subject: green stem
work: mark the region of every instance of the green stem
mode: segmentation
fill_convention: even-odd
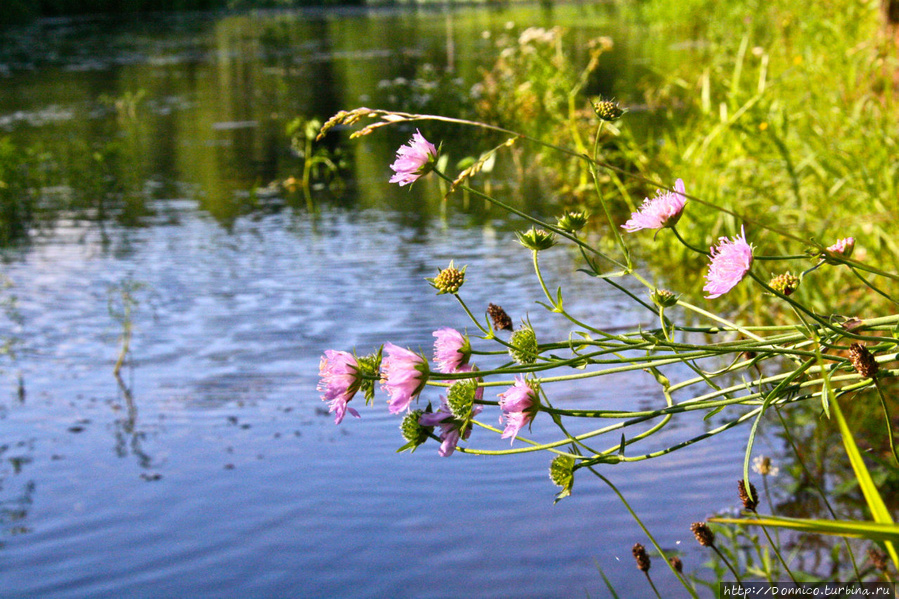
[[[478,320],[474,316],[465,303],[457,293],[452,293],[453,297],[459,302],[463,309],[478,329],[488,337],[486,338],[492,338],[500,343],[505,344],[502,340],[493,336],[492,332],[482,326]]]
[[[509,212],[517,215],[543,228],[569,240],[596,255],[607,260],[620,268],[624,269],[629,268],[582,241],[576,236],[556,226],[536,218],[504,202],[468,186],[460,183],[457,187],[484,199]],[[434,168],[433,172],[438,176],[455,185],[455,181],[444,173]]]
[[[593,158],[590,164],[590,169],[594,184],[594,188],[607,219],[609,223],[610,229],[613,232],[616,242],[621,250],[627,264],[626,269],[629,271],[633,270],[629,249],[623,239],[613,218],[603,195],[599,182],[597,166],[601,162],[598,160],[599,148],[599,138],[605,121],[600,120],[598,125],[596,134],[594,139]]]
[[[675,226],[671,226],[670,228],[674,234],[677,239],[686,247],[691,250],[702,255],[709,256],[710,252],[694,246],[687,242],[680,234],[677,230]]]
[[[618,497],[633,518],[647,536],[662,559],[665,561],[669,568],[684,586],[692,597],[699,599],[697,593],[687,582],[671,563],[667,556],[649,531],[614,484],[591,466],[587,468],[595,475],[608,485]]]
[[[716,553],[722,561],[723,561],[735,578],[737,583],[743,588],[743,584],[740,578],[735,569],[719,549],[713,544],[709,546],[716,552]]]
[[[879,382],[876,377],[874,380],[874,384],[877,389],[885,419],[888,438],[890,447],[896,464],[899,465],[899,455],[894,439],[892,428],[892,420],[886,398]]]
[[[661,599],[661,595],[652,581],[648,571],[645,571],[644,573],[648,582],[658,598],[659,599]]]
[[[796,456],[797,461],[805,473],[808,481],[814,486],[821,498],[824,505],[833,519],[837,519],[837,515],[827,499],[827,495],[817,482],[817,478],[813,475],[803,460],[802,454],[797,446],[789,427],[778,406],[775,406],[775,411],[783,427],[785,436],[793,451]],[[846,537],[841,537],[852,562],[857,580],[861,582],[861,574],[858,568],[857,562],[850,544]]]
[[[760,524],[761,527],[772,549],[786,572],[796,586],[799,587],[799,584],[782,556],[778,546],[774,542],[770,536],[765,526]],[[756,520],[760,519],[757,513],[753,510],[752,512]]]
[[[682,300],[678,300],[678,305],[710,319],[725,325],[730,329],[741,333],[745,336],[749,337],[757,341],[765,341],[763,338],[755,334],[743,327],[716,315],[686,302]]]

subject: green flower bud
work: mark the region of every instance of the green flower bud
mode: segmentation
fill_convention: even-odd
[[[589,217],[588,213],[584,211],[569,211],[557,218],[557,224],[560,229],[570,232],[576,232],[583,228],[586,224]]]
[[[464,283],[465,273],[467,266],[459,270],[454,267],[453,261],[451,261],[448,267],[439,271],[437,277],[425,279],[438,291],[438,295],[447,293],[456,294]]]
[[[618,119],[623,115],[624,111],[617,102],[611,100],[601,99],[593,103],[593,107],[596,114],[601,120],[608,121],[613,121]]]
[[[532,228],[526,232],[516,232],[519,242],[525,247],[534,251],[541,251],[550,248],[556,244],[556,240],[554,235],[541,229]]]
[[[669,290],[661,289],[655,289],[650,295],[651,299],[655,305],[661,308],[667,308],[676,305],[679,297]]]
[[[447,404],[455,417],[464,420],[470,416],[473,408],[475,396],[478,389],[478,384],[476,379],[465,379],[457,381],[450,386],[447,392]]]
[[[380,379],[380,368],[382,357],[382,350],[380,347],[376,353],[361,357],[356,357],[359,372],[362,376],[360,378],[359,388],[364,394],[366,405],[372,404],[374,399],[376,381]]]
[[[788,272],[774,277],[769,282],[769,286],[776,291],[786,296],[791,295],[798,287],[800,283],[800,279]]]
[[[400,427],[403,438],[408,442],[407,448],[414,449],[425,442],[428,438],[429,433],[432,431],[433,427],[427,427],[423,426],[418,422],[424,412],[420,408],[406,414],[401,423]]]
[[[569,456],[563,456],[561,455],[554,458],[551,463],[549,470],[549,476],[554,485],[558,486],[562,489],[557,496],[557,500],[566,497],[571,494],[574,480],[573,470],[575,463],[575,459]]]
[[[509,350],[511,357],[519,364],[531,364],[537,361],[538,348],[535,331],[528,325],[526,325],[511,334],[509,342],[511,346]]]

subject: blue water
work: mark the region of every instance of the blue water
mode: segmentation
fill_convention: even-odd
[[[16,339],[15,357],[3,359],[0,401],[0,595],[15,597],[605,597],[600,567],[623,598],[648,596],[646,581],[633,563],[631,545],[649,542],[615,495],[599,479],[579,476],[572,496],[554,506],[548,453],[491,458],[460,454],[440,459],[432,442],[412,454],[394,452],[404,442],[382,399],[336,427],[315,389],[320,355],[328,348],[371,352],[385,340],[430,353],[433,330],[444,325],[475,333],[460,307],[448,296],[437,296],[425,281],[451,260],[468,267],[463,297],[478,314],[490,302],[502,305],[517,323],[528,317],[542,340],[567,338],[567,327],[535,303],[541,298],[528,253],[516,243],[513,230],[522,222],[450,202],[445,220],[437,215],[433,182],[423,181],[412,192],[388,190],[387,172],[355,182],[342,194],[311,207],[265,196],[271,206],[223,219],[210,208],[202,177],[182,164],[156,174],[170,183],[147,204],[151,214],[135,227],[62,215],[53,226],[3,254],[2,274],[15,284],[1,295],[15,301],[15,314],[2,320],[2,337]],[[745,431],[739,430],[654,461],[603,468],[665,548],[681,554],[689,572],[709,557],[692,540],[689,523],[736,505],[735,482],[741,473]],[[605,328],[654,324],[615,289],[580,274],[574,254],[561,245],[540,256],[550,287],[564,285],[567,309]],[[556,384],[546,389],[556,406],[627,409],[663,403],[651,376],[640,371],[578,385]],[[173,146],[225,147],[228,169],[244,164],[241,143],[265,137],[258,126],[223,133],[205,121],[196,131],[181,132]],[[155,113],[154,128],[190,117],[203,93],[174,98],[150,90],[149,101],[181,108]],[[707,426],[698,418],[683,418],[654,438],[654,449],[697,434]],[[664,596],[681,596],[680,586],[657,559],[652,573]],[[113,375],[126,320],[133,327],[129,354],[119,380]],[[469,440],[472,447],[505,448],[509,444],[478,428]],[[66,104],[30,98],[29,114],[65,113]],[[188,67],[159,61],[154,68],[159,78]],[[35,75],[16,71],[12,83],[29,90]],[[200,78],[211,76],[215,59],[198,60]],[[256,162],[241,176],[256,181],[265,169]],[[531,436],[550,439],[549,430],[538,419]],[[122,320],[124,291],[132,295],[131,316]],[[10,130],[38,125],[7,119]],[[231,112],[208,121],[239,122]],[[498,424],[498,414],[485,412],[484,422]],[[372,207],[363,197],[386,197]],[[597,446],[615,446],[614,434]],[[371,161],[389,164],[389,153]]]

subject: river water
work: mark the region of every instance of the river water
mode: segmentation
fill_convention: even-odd
[[[543,337],[566,338],[566,327],[534,303],[540,296],[528,254],[514,240],[519,221],[478,205],[442,207],[434,181],[421,181],[411,192],[387,186],[395,138],[348,146],[358,165],[344,188],[306,200],[267,185],[297,173],[283,125],[298,114],[320,117],[373,100],[380,81],[392,81],[423,61],[446,59],[448,30],[460,78],[474,73],[490,48],[485,34],[578,17],[517,8],[505,11],[207,15],[119,23],[96,20],[50,22],[5,36],[0,125],[21,144],[38,144],[50,153],[68,146],[67,168],[83,167],[111,203],[76,203],[3,252],[4,300],[15,301],[3,321],[3,337],[14,340],[14,354],[3,359],[0,404],[0,595],[20,597],[606,597],[600,567],[622,597],[648,596],[646,581],[633,563],[631,546],[649,542],[615,495],[597,479],[578,478],[573,496],[554,505],[548,455],[438,457],[435,443],[401,455],[398,422],[379,403],[336,427],[315,389],[320,355],[328,348],[371,352],[386,340],[430,353],[432,331],[444,325],[475,332],[458,305],[423,281],[451,261],[468,267],[463,297],[476,310],[497,302],[517,321],[528,318]],[[736,505],[735,482],[741,475],[745,431],[738,430],[664,458],[605,470],[665,548],[681,555],[690,572],[708,558],[693,541],[689,523]],[[565,287],[567,307],[580,316],[611,328],[653,324],[617,291],[577,273],[574,256],[559,246],[542,257],[546,278]],[[650,375],[638,372],[585,385],[553,385],[551,394],[559,406],[622,409],[659,405],[662,400]],[[659,448],[703,431],[705,423],[683,419],[658,436]],[[139,93],[141,110],[127,125],[114,125],[124,110],[109,100]],[[681,596],[677,583],[657,560],[652,572],[664,596]],[[119,378],[112,374],[125,334],[131,330],[130,350]],[[508,447],[479,429],[470,444],[491,448]],[[95,197],[49,181],[49,194]],[[625,35],[598,17],[592,34]]]

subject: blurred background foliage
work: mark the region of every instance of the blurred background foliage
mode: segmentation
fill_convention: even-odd
[[[167,147],[157,133],[172,123],[160,117],[159,94],[173,94],[169,82],[124,71],[121,96],[98,98],[106,118],[98,121],[89,109],[58,137],[4,137],[0,149],[0,242],[6,243],[40,227],[54,207],[136,224],[149,212],[143,199],[153,173],[175,165],[201,187],[200,203],[224,223],[260,207],[260,192],[296,195],[294,182],[306,180],[303,201],[309,206],[310,169],[301,162],[318,150],[298,146],[291,118],[322,119],[361,100],[375,107],[482,121],[589,154],[597,127],[590,103],[600,97],[614,97],[628,111],[620,121],[603,129],[599,157],[614,168],[600,171],[599,189],[621,223],[656,187],[684,179],[687,193],[706,202],[691,202],[677,228],[690,243],[703,248],[746,227],[747,237],[764,254],[802,254],[815,241],[826,246],[845,236],[857,238],[856,258],[892,272],[899,270],[895,221],[899,215],[899,164],[894,160],[899,134],[896,94],[899,76],[894,25],[887,24],[878,0],[824,0],[801,6],[789,1],[621,0],[601,3],[579,3],[575,18],[545,2],[545,23],[532,27],[515,18],[514,3],[503,3],[510,26],[489,31],[477,20],[446,18],[446,46],[423,46],[414,61],[402,53],[374,69],[353,61],[322,62],[304,46],[309,35],[324,35],[334,53],[374,53],[393,36],[416,38],[399,16],[364,23],[365,32],[339,21],[305,21],[276,16],[259,19],[237,14],[218,19],[209,35],[219,58],[215,82],[200,92],[222,104],[176,125],[202,136],[205,127],[230,134],[249,162],[234,163],[214,147],[165,166],[186,149]],[[483,185],[534,207],[583,208],[601,214],[587,164],[518,141],[498,153],[495,168],[482,174]],[[296,6],[302,3],[229,0],[97,2],[4,2],[4,19],[95,12]],[[875,293],[857,293],[858,282],[847,269],[831,277],[822,270],[809,275],[796,293],[817,310],[863,316],[892,304]],[[676,292],[698,292],[703,259],[663,235],[631,235],[637,253]],[[444,141],[450,171],[507,139],[498,133],[474,134],[437,123],[428,134]],[[365,150],[351,142],[340,160],[342,172],[359,181],[384,167],[370,146],[397,147],[405,132],[367,138]],[[739,286],[731,295],[735,310],[749,310],[764,321],[781,308]],[[815,263],[758,263],[762,276],[804,271]],[[582,28],[583,23],[610,23],[628,33],[616,40]],[[236,90],[246,103],[220,98],[215,86]],[[339,152],[346,138],[330,137],[323,152]],[[289,113],[296,97],[305,97],[306,114]],[[276,139],[282,150],[243,146]],[[296,87],[298,73],[317,85]],[[594,230],[600,235],[608,224],[594,217]],[[369,190],[353,189],[365,203]],[[388,67],[402,76],[384,77]],[[644,57],[638,66],[627,55]],[[293,160],[290,176],[281,171]]]

